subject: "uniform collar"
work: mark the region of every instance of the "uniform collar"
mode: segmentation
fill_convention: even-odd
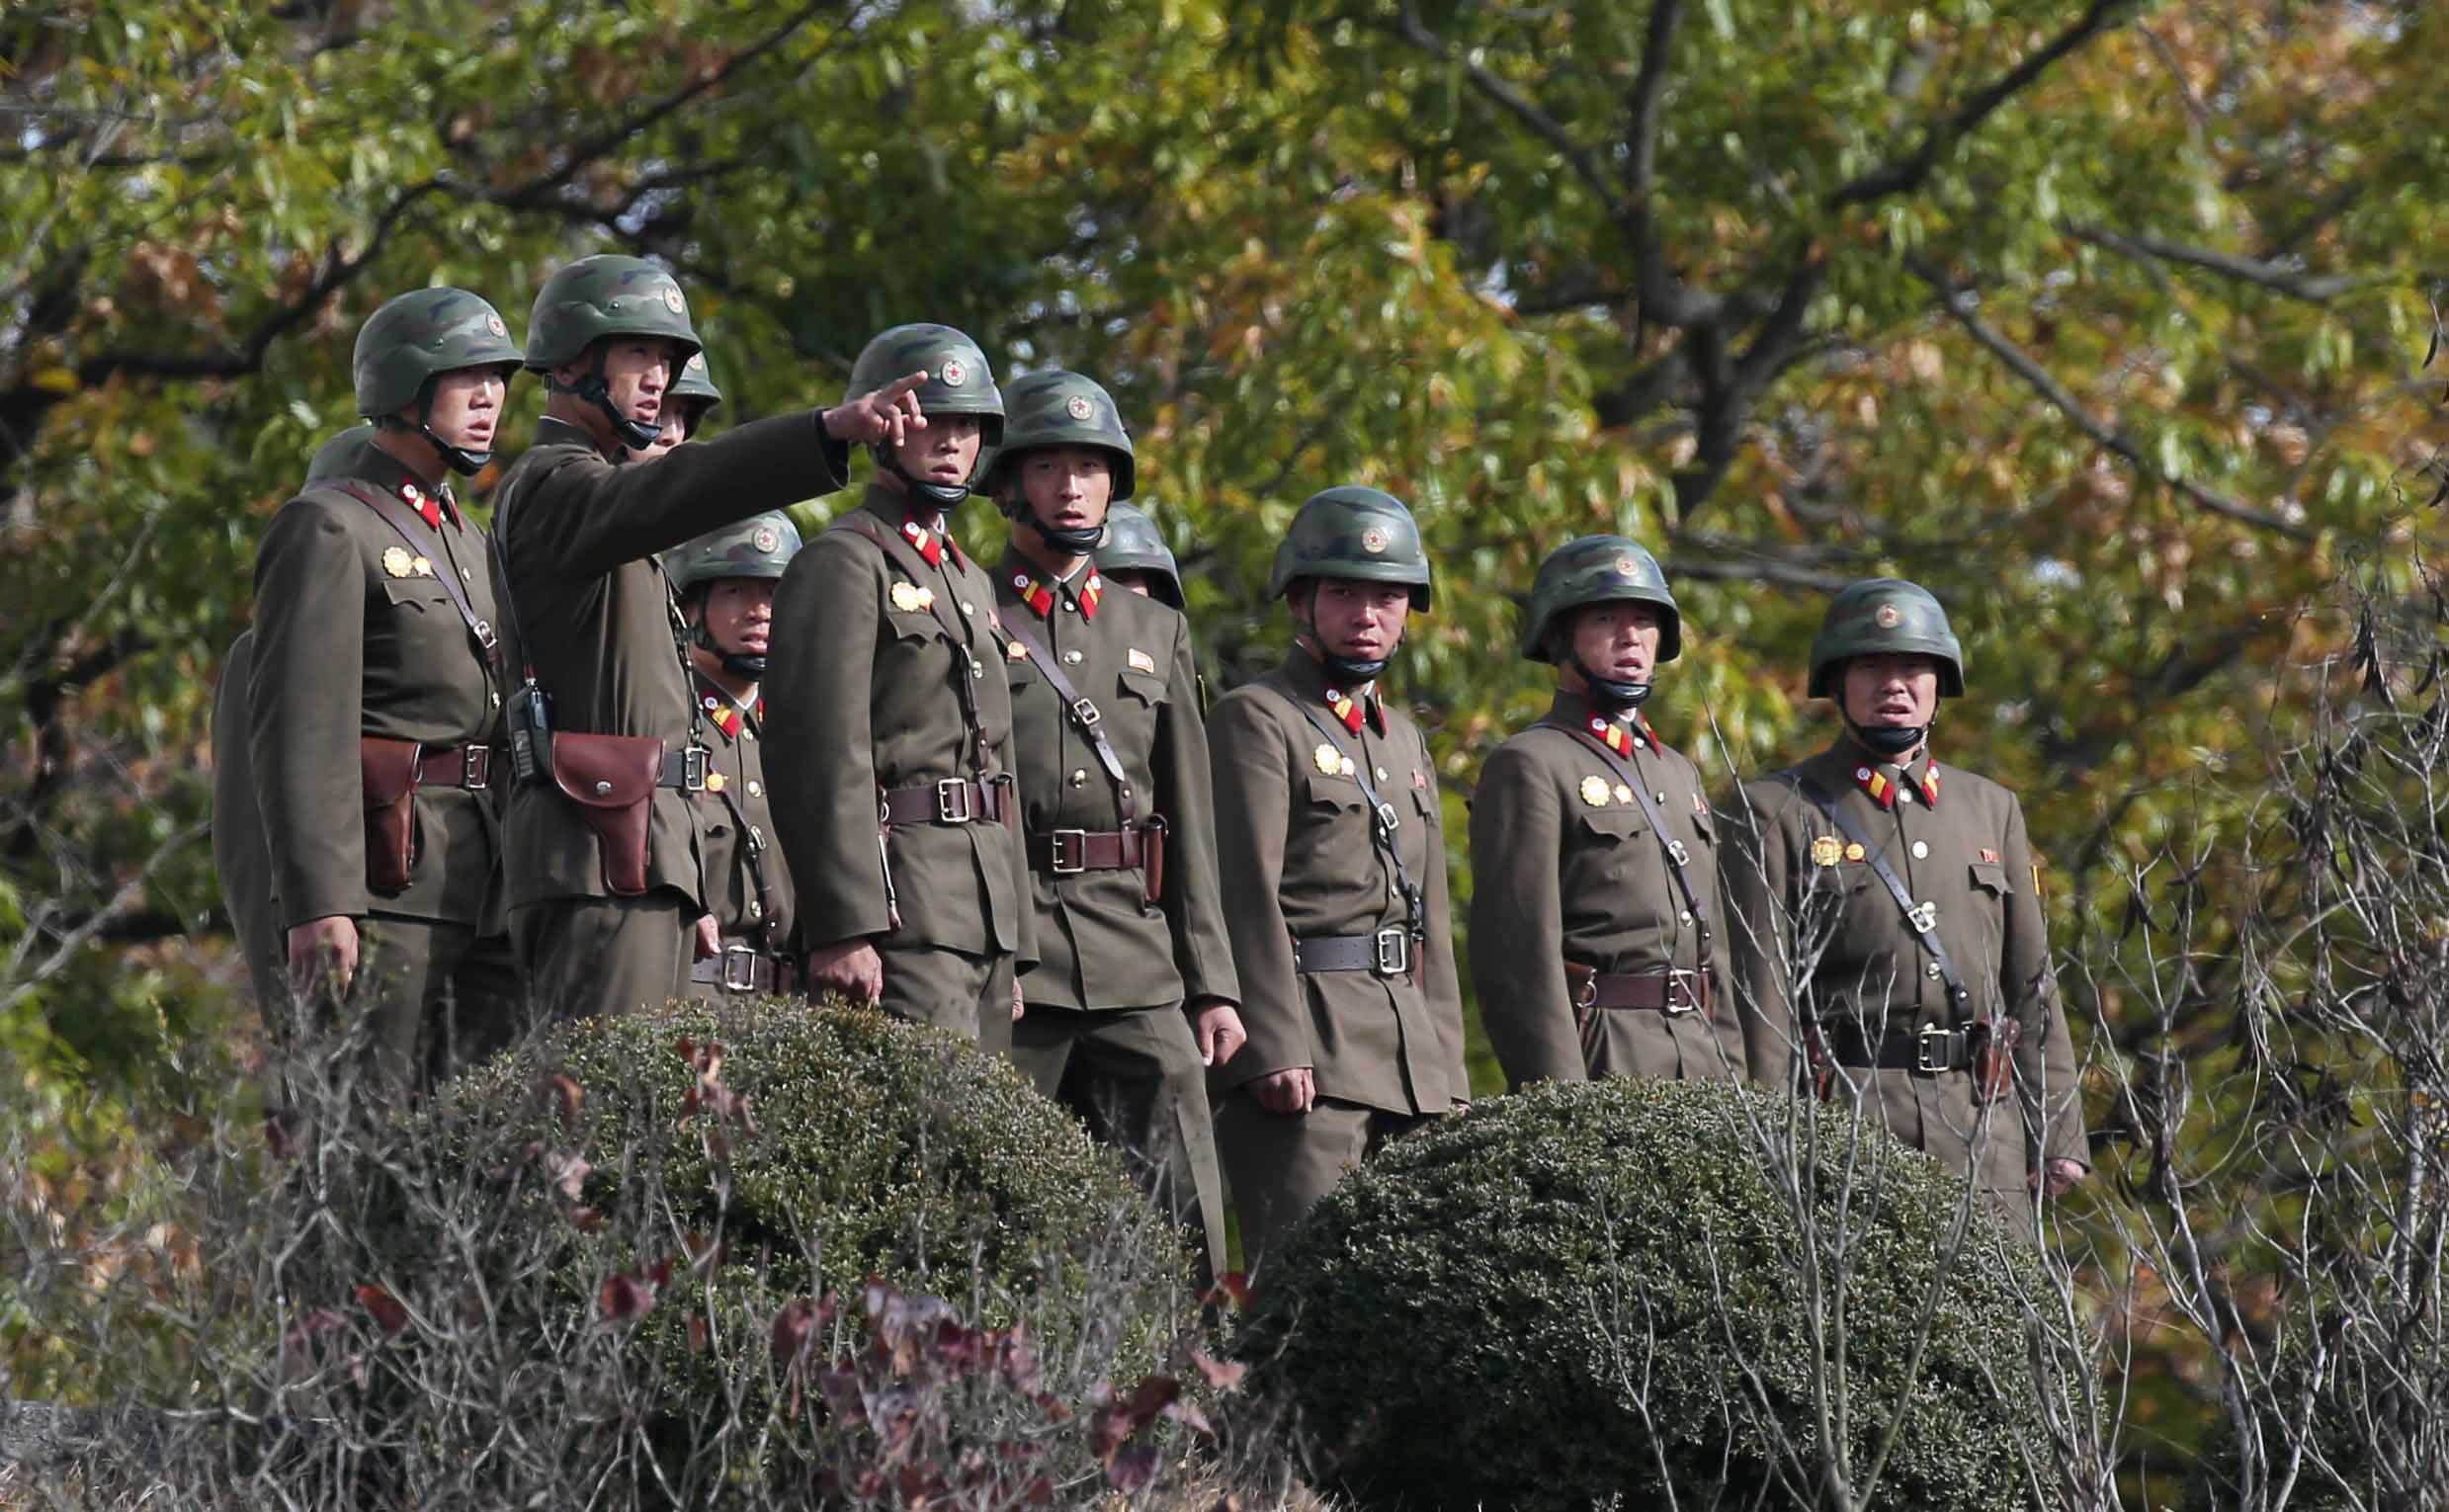
[[[1917,798],[1934,812],[1939,802],[1942,786],[1939,769],[1926,747],[1918,760],[1905,768],[1881,761],[1848,739],[1842,738],[1820,758],[1820,763],[1866,796],[1873,803],[1884,810],[1894,810],[1900,798]]]
[[[937,566],[948,553],[957,565],[966,568],[971,564],[956,541],[942,527],[941,512],[914,505],[910,497],[871,482],[860,505],[887,525],[920,554],[929,566]]]
[[[447,482],[439,486],[427,486],[411,469],[392,455],[368,438],[342,461],[343,474],[393,494],[415,511],[429,529],[439,529],[443,521],[448,518],[456,529],[463,520]]]
[[[746,710],[725,690],[693,668],[699,696],[699,703],[707,717],[727,739],[735,741],[744,723],[761,724],[766,708],[761,694]]]
[[[1663,746],[1644,714],[1638,709],[1620,714],[1596,706],[1585,695],[1560,689],[1550,712],[1550,721],[1585,732],[1622,756],[1645,745],[1653,755],[1663,752]]]
[[[1382,736],[1388,733],[1385,707],[1374,687],[1364,696],[1357,697],[1332,680],[1321,662],[1297,646],[1286,661],[1287,676],[1300,693],[1320,705],[1352,734],[1358,735],[1366,723]]]
[[[997,570],[998,582],[1009,586],[1016,600],[1043,621],[1052,619],[1058,602],[1071,602],[1084,623],[1094,622],[1106,588],[1093,562],[1086,562],[1067,579],[1057,580],[1040,575],[1034,565],[1016,552],[1007,551]]]
[[[549,414],[539,418],[537,434],[537,446],[576,446],[615,465],[625,464],[628,461],[626,452],[608,451],[583,427]]]

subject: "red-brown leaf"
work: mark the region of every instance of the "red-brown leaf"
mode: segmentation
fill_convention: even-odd
[[[710,1345],[710,1327],[704,1314],[690,1316],[688,1327],[688,1339],[690,1348],[693,1353],[704,1353]]]
[[[1153,1480],[1157,1455],[1154,1445],[1142,1443],[1124,1449],[1109,1462],[1107,1471],[1110,1484],[1127,1493],[1144,1488]]]
[[[599,1291],[600,1317],[609,1322],[626,1322],[642,1315],[652,1308],[654,1301],[652,1290],[636,1278],[624,1274],[617,1274],[606,1279]]]
[[[1207,1305],[1228,1305],[1245,1311],[1251,1304],[1253,1293],[1244,1273],[1234,1271],[1219,1276],[1214,1287],[1202,1295],[1201,1302]]]
[[[596,1209],[581,1206],[572,1209],[569,1216],[573,1224],[583,1232],[592,1233],[599,1231],[602,1225],[602,1215]]]
[[[410,1322],[407,1308],[382,1287],[367,1284],[356,1287],[356,1297],[386,1334],[397,1334]]]
[[[805,1347],[817,1321],[817,1310],[806,1299],[794,1299],[777,1311],[772,1325],[771,1336],[772,1351],[775,1359],[787,1365],[796,1360]]]
[[[549,1085],[556,1098],[564,1123],[572,1125],[576,1123],[585,1098],[584,1090],[574,1079],[565,1074],[555,1074],[549,1080]]]

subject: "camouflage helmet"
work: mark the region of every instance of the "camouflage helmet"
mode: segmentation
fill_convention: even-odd
[[[1407,507],[1390,494],[1367,486],[1343,485],[1315,493],[1302,505],[1277,551],[1268,589],[1270,599],[1283,597],[1300,579],[1322,577],[1409,585],[1414,606],[1425,611],[1431,604],[1430,568],[1417,527]]]
[[[371,418],[387,417],[417,403],[429,380],[447,372],[479,367],[501,368],[506,379],[525,360],[497,310],[481,296],[457,288],[433,288],[398,294],[378,307],[361,328],[353,349],[352,372],[358,413]]]
[[[1046,370],[1015,378],[1004,395],[1005,424],[988,482],[999,489],[1009,477],[1007,466],[1018,454],[1033,447],[1076,446],[1104,451],[1111,460],[1113,479],[1112,502],[1130,498],[1136,485],[1134,445],[1107,390],[1085,376],[1062,370]]]
[[[350,476],[359,448],[372,442],[378,429],[373,424],[360,424],[336,433],[321,444],[313,455],[304,478],[306,485]]]
[[[687,416],[693,433],[704,417],[722,402],[722,394],[712,378],[703,349],[691,354],[664,391],[663,398],[668,402],[681,402],[694,406]]]
[[[1547,637],[1571,612],[1590,605],[1612,602],[1636,602],[1651,605],[1660,612],[1661,631],[1655,660],[1662,664],[1680,655],[1680,613],[1655,558],[1640,545],[1622,536],[1594,535],[1575,539],[1550,553],[1540,565],[1522,622],[1520,654],[1533,661],[1554,662]]]
[[[922,415],[975,415],[980,419],[983,448],[1001,445],[1005,408],[990,366],[980,348],[964,332],[942,324],[914,323],[893,327],[871,339],[855,361],[843,402],[850,402],[922,369],[929,377],[915,391]]]
[[[1106,538],[1092,555],[1097,568],[1105,573],[1140,570],[1152,576],[1152,597],[1180,611],[1185,604],[1177,561],[1149,515],[1129,504],[1117,503],[1110,508],[1106,521]]]
[[[758,514],[693,540],[664,553],[662,565],[675,593],[685,594],[697,586],[731,578],[779,579],[802,545],[801,537],[792,520],[780,511]]]
[[[646,259],[616,254],[599,254],[570,263],[549,276],[536,296],[529,325],[526,366],[543,373],[581,359],[595,342],[613,336],[659,337],[677,343],[692,355],[701,349],[681,289],[668,272]]]
[[[1811,646],[1808,692],[1811,697],[1836,697],[1841,664],[1856,657],[1883,654],[1929,656],[1939,664],[1939,691],[1943,697],[1961,697],[1965,690],[1962,648],[1938,600],[1922,587],[1904,580],[1881,578],[1852,583],[1836,594]]]

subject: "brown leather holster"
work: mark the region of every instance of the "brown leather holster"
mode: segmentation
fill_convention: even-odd
[[[2013,1018],[1998,1017],[1982,1021],[1973,1027],[1979,1032],[1969,1050],[1969,1070],[1973,1080],[1973,1096],[1977,1104],[1994,1103],[2006,1097],[2012,1088],[2014,1076],[2014,1053],[2020,1043],[2022,1024]]]
[[[361,735],[361,778],[365,814],[367,879],[370,889],[394,894],[408,885],[417,855],[417,839],[414,804],[418,785],[420,747],[416,741]]]
[[[553,782],[595,833],[606,886],[615,896],[638,896],[647,890],[647,866],[652,798],[665,764],[665,743],[653,737],[559,731],[550,746]]]
[[[1145,904],[1153,905],[1161,902],[1164,886],[1166,842],[1169,826],[1163,815],[1152,816],[1141,827],[1142,869]]]

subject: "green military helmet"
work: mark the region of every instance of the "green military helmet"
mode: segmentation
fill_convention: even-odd
[[[1307,578],[1330,578],[1395,583],[1409,586],[1414,607],[1426,611],[1431,603],[1430,567],[1415,521],[1406,506],[1390,494],[1366,486],[1342,485],[1314,494],[1302,505],[1276,553],[1267,593],[1271,599],[1283,597],[1297,581]]]
[[[759,514],[697,538],[664,553],[663,567],[675,593],[684,594],[701,585],[731,578],[781,579],[794,555],[802,548],[802,539],[792,520],[780,511]]]
[[[312,457],[303,481],[309,485],[351,475],[350,469],[359,448],[372,442],[378,429],[373,424],[360,424],[336,433],[320,445]]]
[[[1139,508],[1118,502],[1110,508],[1106,522],[1106,538],[1094,552],[1093,561],[1101,572],[1141,571],[1153,577],[1152,597],[1180,611],[1186,606],[1177,561],[1151,518]]]
[[[692,355],[701,349],[681,288],[667,271],[646,259],[617,254],[599,254],[570,263],[549,276],[534,299],[525,362],[530,369],[544,373],[581,359],[598,340],[618,336],[662,338],[677,343]]]
[[[525,360],[497,310],[479,295],[457,288],[432,288],[399,294],[380,305],[360,329],[352,355],[352,374],[358,412],[374,420],[391,416],[418,403],[430,380],[447,372],[483,367],[502,369],[506,379]]]
[[[665,390],[663,397],[668,402],[682,402],[693,406],[688,413],[689,428],[693,435],[707,414],[722,402],[722,394],[712,378],[705,352],[701,349],[691,355]]]
[[[1556,659],[1548,643],[1549,631],[1573,611],[1593,604],[1631,601],[1656,606],[1662,621],[1656,662],[1665,663],[1680,655],[1680,613],[1657,562],[1645,547],[1623,536],[1595,535],[1575,539],[1550,553],[1540,565],[1522,624],[1519,652],[1530,660],[1553,663]]]
[[[1114,502],[1129,499],[1135,488],[1135,455],[1132,440],[1107,389],[1084,376],[1064,370],[1046,370],[1013,379],[1003,396],[1005,419],[994,470],[985,474],[991,486],[1001,488],[1016,469],[1010,466],[1021,452],[1037,447],[1075,446],[1104,451],[1111,458]]]
[[[980,417],[983,448],[997,448],[1002,442],[1005,408],[991,369],[980,347],[961,330],[941,324],[915,323],[892,327],[870,340],[855,362],[845,395],[845,403],[883,388],[897,379],[924,370],[928,378],[915,391],[922,416],[967,414]]]
[[[1831,603],[1811,647],[1809,697],[1836,697],[1841,665],[1852,658],[1882,654],[1929,656],[1939,664],[1939,691],[1943,697],[1961,697],[1965,690],[1962,648],[1937,598],[1909,580],[1880,578],[1856,582],[1841,590]]]

